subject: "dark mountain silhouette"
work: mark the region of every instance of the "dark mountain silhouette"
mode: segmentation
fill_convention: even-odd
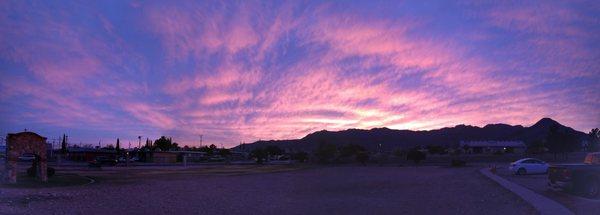
[[[520,125],[494,124],[489,124],[483,127],[472,126],[468,125],[456,125],[458,126],[425,131],[397,130],[386,128],[375,128],[367,130],[361,129],[351,129],[339,131],[330,131],[324,130],[311,133],[300,139],[286,140],[278,140],[260,141],[235,147],[234,150],[241,150],[248,151],[254,148],[274,145],[291,150],[312,150],[316,148],[319,143],[330,143],[338,145],[349,144],[358,144],[370,150],[376,150],[380,147],[384,150],[390,150],[396,148],[408,148],[418,146],[436,145],[449,146],[455,146],[462,140],[518,140],[523,141],[528,144],[541,140],[547,137],[551,127],[555,126],[559,129],[576,136],[582,139],[586,138],[586,134],[563,125],[549,118],[543,118],[533,125],[529,127],[524,127]]]

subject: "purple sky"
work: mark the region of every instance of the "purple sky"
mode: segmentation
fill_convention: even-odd
[[[482,125],[501,122],[528,126],[543,117],[550,117],[564,124],[586,132],[600,124],[600,1],[520,1],[495,4],[455,1],[334,1],[330,2],[274,1],[81,1],[0,1],[0,134],[18,132],[26,128],[53,139],[67,132],[72,143],[114,143],[116,138],[137,143],[137,135],[154,139],[161,135],[171,136],[179,144],[198,145],[200,133],[204,135],[204,143],[231,146],[260,139],[299,138],[313,131],[382,127],[401,129],[431,129],[460,124]]]

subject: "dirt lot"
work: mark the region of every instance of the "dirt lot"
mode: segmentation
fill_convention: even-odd
[[[156,214],[190,213],[247,214],[373,214],[440,214],[530,214],[535,213],[534,209],[514,195],[500,187],[477,172],[479,167],[462,168],[456,169],[444,167],[385,167],[369,166],[323,167],[271,169],[263,169],[253,166],[229,167],[229,172],[217,167],[208,170],[194,169],[142,170],[130,171],[127,177],[119,170],[110,170],[84,173],[98,180],[94,183],[86,185],[46,188],[14,188],[3,186],[0,190],[0,209],[3,213],[32,214],[44,213],[55,214],[73,213],[100,214],[120,213],[139,214],[147,213]]]
[[[498,174],[503,177],[509,180],[527,188],[552,199],[562,204],[577,214],[598,214],[598,211],[600,211],[600,200],[595,200],[583,198],[578,196],[559,191],[555,191],[551,189],[547,186],[547,174],[525,175],[521,176],[512,174],[507,170],[508,166],[498,166]]]

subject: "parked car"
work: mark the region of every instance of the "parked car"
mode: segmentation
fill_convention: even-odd
[[[25,153],[20,156],[17,158],[21,161],[32,161],[36,159],[36,156],[33,154],[29,153]]]
[[[600,198],[600,152],[586,154],[583,164],[570,164],[554,165],[549,168],[548,183],[550,187],[573,192],[589,198]]]
[[[114,159],[102,156],[98,156],[93,160],[89,162],[89,166],[94,167],[99,167],[104,165],[113,166],[117,165],[118,162],[117,159]]]
[[[541,160],[533,158],[524,158],[511,163],[509,167],[510,171],[517,175],[534,174],[542,174],[547,173],[549,166],[550,165]]]

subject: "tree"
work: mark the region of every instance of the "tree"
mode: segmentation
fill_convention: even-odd
[[[265,148],[266,153],[270,156],[279,155],[281,155],[285,152],[280,148],[276,146],[270,145]]]
[[[119,152],[121,148],[120,147],[120,142],[119,138],[117,138],[116,147],[115,148],[117,152]]]
[[[212,155],[212,153],[211,149],[207,146],[203,146],[199,148],[198,151],[204,152],[208,154],[208,155]]]
[[[178,148],[178,144],[177,143],[173,143],[171,138],[166,138],[165,136],[161,136],[160,138],[155,141],[154,142],[154,148],[157,148],[161,150],[162,151],[167,151],[172,149],[176,149]]]
[[[148,148],[152,148],[152,142],[153,141],[149,140],[149,138],[147,138],[146,141],[145,147]]]
[[[369,160],[369,156],[367,152],[365,151],[359,151],[355,156],[356,160],[362,164],[364,165]]]
[[[261,148],[256,148],[252,150],[250,154],[251,158],[255,158],[257,163],[262,164],[266,158],[267,157],[267,153],[265,149]]]
[[[572,134],[567,133],[564,129],[560,129],[558,126],[554,125],[550,129],[546,140],[547,146],[550,152],[554,153],[555,158],[558,153],[562,153],[566,155],[566,153],[572,151],[578,147],[577,138]]]
[[[230,149],[219,149],[219,155],[223,157],[226,157],[230,155],[231,153]]]
[[[316,156],[319,162],[324,163],[330,162],[334,157],[336,152],[336,146],[333,144],[329,144],[324,142],[320,142],[315,152],[315,156]]]
[[[308,160],[308,153],[304,152],[296,152],[298,153],[294,153],[291,155],[291,159],[294,160],[296,160],[303,163],[304,162]]]
[[[340,157],[352,157],[357,155],[358,153],[366,151],[367,150],[363,147],[359,145],[353,144],[348,144],[343,146],[339,148],[340,153]]]
[[[535,139],[529,143],[529,147],[527,147],[527,152],[530,153],[534,154],[543,153],[546,151],[544,140],[540,139]]]
[[[412,160],[416,163],[415,164],[421,163],[419,162],[426,159],[426,154],[420,151],[416,148],[414,148],[408,152],[407,155],[407,160]]]
[[[398,148],[393,151],[393,155],[397,157],[405,157],[407,153],[407,152],[401,148]]]
[[[61,152],[62,154],[66,154],[68,152],[67,145],[68,145],[67,143],[67,139],[65,134],[63,134],[63,136],[61,144]]]
[[[600,150],[600,129],[598,128],[594,128],[588,133],[589,141],[590,141],[588,146],[587,149],[588,151],[592,151],[591,152]]]

